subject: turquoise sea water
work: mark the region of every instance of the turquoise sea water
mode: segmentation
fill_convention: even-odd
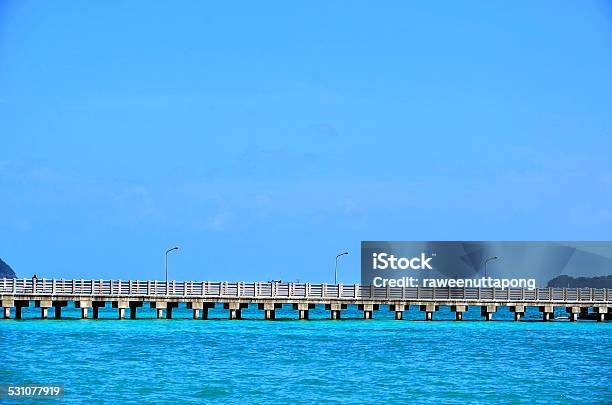
[[[313,311],[314,320],[190,320],[191,311],[184,309],[175,310],[175,320],[150,319],[154,311],[142,309],[137,320],[79,320],[77,309],[65,309],[62,315],[76,318],[64,320],[0,320],[0,383],[65,383],[64,399],[32,403],[247,403],[435,403],[612,403],[612,322],[570,322],[394,321],[389,311],[376,312],[373,320],[348,319],[337,321],[323,320],[327,313],[321,309]],[[260,311],[248,309],[243,315],[250,318],[262,317]],[[25,318],[38,316],[39,311],[31,307],[24,312]],[[294,317],[294,311],[277,311],[277,317]],[[100,313],[105,317],[116,317],[116,311],[109,308]],[[359,317],[361,313],[349,308],[342,316]],[[210,316],[226,317],[225,311],[216,308]],[[423,318],[419,311],[411,311],[407,317],[411,319]],[[436,317],[448,318],[453,314],[442,310]],[[536,319],[540,315],[533,311],[527,318]],[[478,310],[467,318],[478,319]]]

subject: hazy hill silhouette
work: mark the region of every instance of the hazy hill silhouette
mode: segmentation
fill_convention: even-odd
[[[0,278],[16,278],[16,274],[15,273],[11,267],[1,259],[0,260]]]
[[[575,278],[570,276],[564,275],[560,275],[550,280],[547,285],[549,287],[572,288],[612,288],[612,275],[593,277],[579,277]]]

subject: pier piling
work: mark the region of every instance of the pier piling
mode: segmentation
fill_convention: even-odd
[[[457,321],[461,321],[462,319],[463,312],[466,312],[468,307],[466,306],[468,305],[452,305],[451,307],[451,311],[454,312],[455,312],[455,318]]]
[[[332,303],[328,304],[325,304],[325,309],[329,311],[330,311],[330,319],[335,320],[337,320],[341,319],[341,311],[342,309],[346,309],[346,305],[339,303]]]
[[[390,304],[389,309],[395,313],[395,320],[402,320],[403,318],[403,311],[405,310],[409,310],[409,306],[404,304]]]
[[[232,320],[237,320],[242,319],[242,309],[248,307],[248,304],[244,303],[244,304],[236,301],[232,301],[224,304],[224,308],[229,310],[229,319]]]
[[[524,315],[525,311],[525,306],[523,305],[517,305],[513,306],[510,306],[510,311],[514,313],[514,320],[516,321],[520,321],[521,317]]]
[[[53,304],[51,300],[37,300],[39,301],[35,301],[35,307],[39,307],[41,309],[41,313],[40,318],[43,319],[47,319],[48,317],[48,310]]]
[[[125,300],[118,300],[112,302],[112,307],[118,309],[118,319],[121,319],[119,320],[125,319],[125,310],[128,309],[130,305],[129,301]]]
[[[483,305],[485,306],[481,306],[481,316],[483,316],[487,322],[493,320],[493,315],[496,311],[498,306],[494,305]]]
[[[433,313],[437,311],[438,311],[439,307],[434,304],[428,304],[424,305],[420,305],[420,310],[421,312],[425,312],[425,320],[428,321],[432,321],[433,319]]]
[[[540,305],[539,310],[542,314],[542,320],[545,322],[549,321],[554,318],[554,307],[549,305],[544,305],[546,306],[541,306]]]

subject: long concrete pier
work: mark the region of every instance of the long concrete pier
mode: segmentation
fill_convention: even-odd
[[[253,304],[263,311],[265,319],[275,319],[275,311],[286,304],[296,311],[299,319],[309,319],[309,312],[317,305],[324,305],[331,319],[341,319],[343,310],[349,305],[355,305],[362,311],[364,319],[371,319],[381,306],[394,312],[397,320],[403,319],[403,313],[415,305],[423,312],[425,320],[433,320],[440,307],[448,306],[455,314],[456,320],[460,320],[471,305],[479,307],[484,320],[492,320],[499,307],[508,307],[514,314],[514,320],[520,320],[528,307],[537,307],[544,321],[552,320],[556,308],[564,308],[571,322],[580,319],[612,320],[612,289],[571,288],[507,289],[481,288],[434,288],[378,287],[361,285],[260,282],[157,281],[22,279],[0,279],[0,301],[4,318],[22,319],[22,309],[33,303],[36,308],[40,308],[40,317],[46,320],[52,307],[55,319],[61,317],[62,308],[72,301],[76,308],[81,308],[81,318],[98,318],[99,309],[110,302],[117,311],[117,318],[124,319],[128,309],[130,318],[137,318],[137,309],[147,305],[156,310],[157,318],[172,318],[172,310],[182,303],[192,310],[194,319],[207,319],[209,309],[221,303],[231,319],[242,319],[242,310]]]

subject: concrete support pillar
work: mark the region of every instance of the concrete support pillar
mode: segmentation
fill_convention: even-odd
[[[404,311],[409,309],[409,305],[401,304],[391,304],[389,307],[390,310],[395,312],[395,320],[402,320],[403,318],[403,311]]]
[[[264,303],[259,303],[258,305],[258,309],[264,311],[264,319],[267,320],[274,320],[275,318],[275,309],[279,309],[282,308],[282,304],[278,304],[270,302],[266,302]]]
[[[52,305],[54,308],[54,318],[57,319],[61,319],[61,308],[67,306],[68,302],[66,301],[54,301],[53,300]],[[45,306],[47,305],[42,305],[43,300],[42,302],[41,300],[41,307]]]
[[[372,319],[373,317],[373,311],[377,309],[378,305],[377,305],[370,303],[363,303],[365,304],[360,304],[358,305],[358,309],[363,311],[363,319]]]
[[[98,319],[99,317],[99,308],[104,308],[106,304],[106,302],[104,301],[93,301],[92,304],[93,311],[92,318],[94,319]]]
[[[574,322],[578,320],[578,315],[580,312],[580,307],[566,307],[566,311],[569,315],[569,320],[570,322]]]
[[[15,301],[11,299],[2,299],[0,303],[3,308],[3,318],[6,319],[10,319],[10,316],[11,308],[15,306]]]
[[[489,321],[493,320],[493,315],[496,311],[496,305],[484,305],[486,306],[481,306],[481,316],[484,316],[486,321]]]
[[[514,320],[516,321],[520,321],[521,317],[524,315],[525,311],[525,306],[523,305],[513,305],[515,306],[510,306],[510,311],[514,313]]]
[[[241,309],[245,308],[249,305],[247,304],[242,304],[238,302],[230,302],[224,304],[224,308],[229,310],[229,319],[232,320],[237,320],[242,318]]]
[[[29,300],[16,300],[15,302],[14,300],[15,308],[15,319],[19,320],[22,319],[22,308],[25,307],[29,307]]]
[[[137,308],[144,306],[142,301],[130,301],[129,305],[130,311],[130,319],[136,319],[137,317]]]
[[[186,307],[187,305],[187,309],[191,309],[193,312],[193,319],[199,319],[200,317],[200,313],[204,306],[202,302],[187,302]]]
[[[48,310],[53,304],[51,300],[38,300],[40,301],[35,301],[35,307],[40,308],[41,312],[40,319],[47,319],[48,317]]]
[[[374,310],[374,304],[360,304],[356,307],[362,311],[363,311],[363,319],[372,319],[372,317]]]
[[[168,302],[166,308],[166,319],[172,319],[173,308],[177,308],[178,307],[178,303],[176,302]]]
[[[466,305],[454,305],[450,308],[452,312],[455,312],[455,318],[457,321],[461,321],[462,319],[462,314],[468,310],[468,306]]]
[[[210,307],[206,305],[204,305],[204,307],[202,309],[202,315],[201,319],[203,320],[207,320],[209,316],[209,309]],[[214,307],[214,304],[213,305]]]
[[[172,309],[178,306],[178,303],[174,302],[162,301],[154,301],[150,302],[151,309],[156,309],[156,313],[157,319],[163,319],[163,310],[166,309],[166,319],[172,319]]]
[[[425,313],[425,320],[428,321],[432,321],[433,319],[433,313],[437,311],[440,307],[433,305],[435,304],[425,304],[427,305],[422,305],[420,306],[420,310]]]
[[[540,306],[539,309],[542,314],[542,318],[544,322],[549,321],[553,318],[554,314],[554,307],[549,305],[545,305],[547,306]]]
[[[334,320],[338,320],[341,319],[341,310],[343,309],[347,307],[344,304],[344,308],[342,304],[338,303],[332,303],[330,304],[326,304],[325,306],[326,310],[330,310],[330,319]]]
[[[297,310],[298,312],[298,318],[301,320],[308,320],[309,318],[309,309],[314,309],[314,304],[300,303],[296,304],[293,304],[293,310]]]
[[[93,304],[91,301],[87,300],[82,300],[78,301],[75,301],[75,308],[80,308],[81,310],[81,318],[83,319],[87,319],[88,317],[88,308],[91,308]]]
[[[604,322],[606,317],[606,315],[608,312],[608,307],[606,306],[597,306],[593,308],[595,313],[597,314],[596,317],[597,322]]]
[[[130,306],[130,302],[126,301],[113,301],[112,304],[113,308],[117,308],[118,310],[118,319],[125,319],[125,310],[129,308]]]
[[[363,312],[363,319],[372,319],[374,316],[374,311],[378,311],[378,304],[373,304],[370,303],[366,304],[358,305]]]

